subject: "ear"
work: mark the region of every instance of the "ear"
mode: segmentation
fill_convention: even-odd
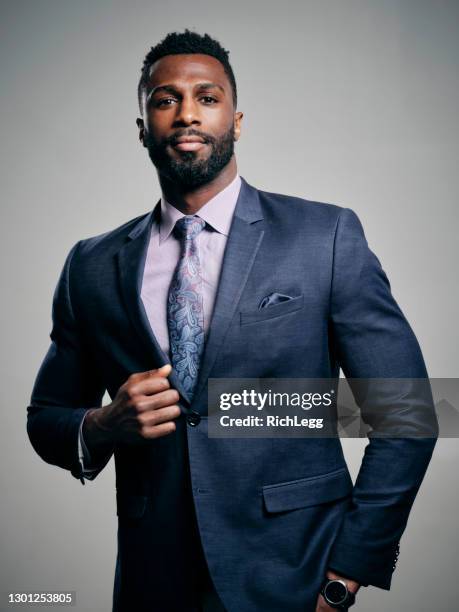
[[[137,117],[136,122],[137,126],[139,130],[139,139],[143,146],[145,146],[144,138],[145,132],[145,128],[143,119]]]
[[[234,140],[236,141],[239,139],[241,130],[241,124],[243,116],[243,113],[239,111],[235,113],[234,118]]]

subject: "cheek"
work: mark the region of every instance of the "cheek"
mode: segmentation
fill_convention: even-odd
[[[207,126],[213,130],[215,134],[220,135],[226,133],[234,124],[234,115],[230,113],[228,108],[218,107],[220,108],[214,108],[210,107],[203,111],[202,116],[203,125]]]
[[[148,117],[148,128],[150,133],[157,139],[164,137],[170,129],[171,123],[173,122],[172,113],[164,112],[159,113],[151,111]]]

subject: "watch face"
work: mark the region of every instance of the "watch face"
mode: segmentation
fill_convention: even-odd
[[[347,594],[347,589],[346,585],[342,582],[337,580],[333,580],[326,585],[324,592],[329,603],[335,604],[340,604],[345,601]]]

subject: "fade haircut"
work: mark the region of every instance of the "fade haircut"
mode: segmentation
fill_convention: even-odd
[[[158,60],[168,55],[187,54],[203,54],[211,56],[217,59],[222,65],[231,85],[232,90],[234,107],[237,107],[237,92],[236,83],[233,71],[229,61],[229,51],[225,50],[218,41],[214,39],[207,34],[201,35],[186,28],[183,33],[175,32],[171,32],[161,41],[156,46],[152,47],[145,57],[141,71],[141,75],[138,86],[138,101],[140,110],[142,113],[142,93],[148,82],[151,66]]]

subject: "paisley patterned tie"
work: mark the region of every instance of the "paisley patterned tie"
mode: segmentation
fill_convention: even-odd
[[[181,243],[181,254],[169,289],[167,313],[169,337],[172,363],[185,390],[191,399],[197,379],[200,361],[204,345],[204,327],[202,281],[199,257],[196,241],[197,236],[205,226],[205,221],[197,216],[184,216],[176,222],[174,233]]]

